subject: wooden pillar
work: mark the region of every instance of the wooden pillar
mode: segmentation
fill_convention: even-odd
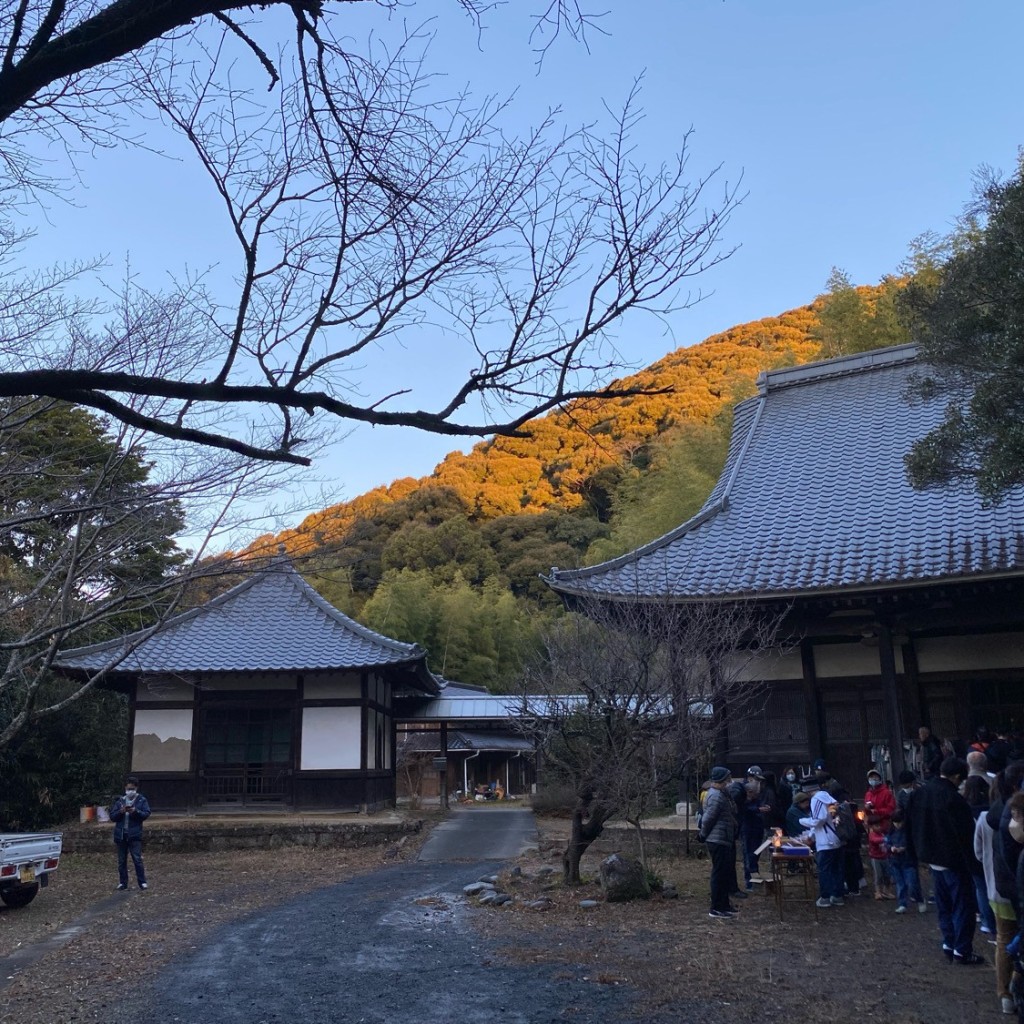
[[[440,804],[441,808],[446,810],[449,808],[448,787],[448,732],[447,722],[442,722],[440,726],[440,757],[444,759],[445,767],[439,771],[439,790]]]
[[[808,746],[812,761],[819,757],[824,757],[822,717],[821,710],[821,701],[817,683],[812,642],[805,639],[800,644],[803,690],[808,740]]]
[[[904,766],[903,753],[903,733],[894,653],[891,629],[887,623],[880,622],[877,627],[879,658],[887,742],[890,754],[890,762],[893,779],[897,778]]]

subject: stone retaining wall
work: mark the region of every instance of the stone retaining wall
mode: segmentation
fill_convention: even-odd
[[[423,825],[421,819],[397,822],[284,823],[233,824],[220,822],[210,824],[189,822],[178,827],[170,822],[147,828],[144,833],[145,849],[150,852],[186,853],[217,850],[272,849],[290,846],[350,848],[381,846],[397,842],[405,836],[420,832]],[[63,851],[67,853],[107,852],[112,844],[112,825],[98,825],[70,826],[64,830]]]

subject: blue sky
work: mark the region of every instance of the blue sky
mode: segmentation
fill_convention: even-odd
[[[619,332],[620,347],[634,366],[646,365],[672,349],[733,325],[802,305],[822,291],[832,265],[842,266],[857,283],[871,283],[897,267],[911,238],[928,229],[945,230],[970,196],[973,169],[986,163],[1010,172],[1024,138],[1020,100],[1020,42],[1024,37],[1024,4],[1014,0],[967,4],[957,0],[886,2],[823,0],[603,0],[609,12],[588,35],[589,49],[568,40],[557,40],[538,71],[530,42],[528,14],[547,0],[517,0],[487,17],[488,26],[480,38],[453,1],[410,4],[402,14],[411,25],[439,11],[430,63],[456,87],[468,82],[475,95],[517,91],[512,127],[534,124],[549,106],[560,106],[570,127],[600,116],[602,100],[620,106],[636,76],[644,74],[642,100],[647,116],[638,138],[638,157],[654,164],[670,156],[689,127],[694,172],[722,164],[725,178],[742,178],[749,195],[728,226],[725,242],[741,246],[735,256],[700,280],[709,297],[665,326],[645,317],[627,322]],[[217,245],[205,246],[207,224],[217,213],[189,168],[142,152],[99,155],[83,164],[74,209],[51,208],[49,226],[41,222],[39,246],[66,259],[106,254],[115,267],[126,260],[148,279],[219,261]],[[456,443],[393,429],[359,428],[320,459],[316,472],[337,501],[399,477],[425,475]],[[342,6],[354,37],[397,30],[376,8]]]

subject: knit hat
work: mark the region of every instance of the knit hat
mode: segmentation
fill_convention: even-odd
[[[726,781],[731,775],[731,771],[726,767],[720,766],[716,766],[711,769],[710,781],[714,783],[721,783]]]

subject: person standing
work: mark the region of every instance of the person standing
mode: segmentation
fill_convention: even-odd
[[[892,878],[885,839],[889,831],[892,815],[896,808],[895,797],[888,785],[884,782],[879,771],[872,769],[867,774],[868,789],[863,797],[868,839],[868,851],[873,871],[874,899],[881,900],[892,898],[891,886]]]
[[[833,797],[827,790],[819,789],[811,796],[810,813],[801,823],[813,831],[815,843],[815,854],[819,883],[819,897],[816,905],[821,908],[844,905],[843,893],[845,888],[843,870],[844,845],[837,834],[833,821],[837,806]]]
[[[732,780],[728,767],[716,766],[712,770],[698,835],[699,840],[707,845],[711,861],[710,895],[712,899],[708,917],[723,919],[733,917],[738,911],[730,903],[730,894],[737,888],[735,843],[738,828],[736,806],[728,791]]]
[[[741,852],[743,860],[745,891],[752,892],[754,882],[761,882],[757,849],[763,843],[765,836],[764,818],[771,810],[764,797],[764,779],[762,769],[756,764],[747,769],[745,782],[733,782],[730,791],[737,809]]]
[[[117,889],[123,891],[128,889],[128,872],[127,861],[130,853],[139,890],[148,889],[142,853],[142,839],[143,823],[152,813],[147,799],[139,792],[137,776],[129,775],[126,780],[124,794],[116,799],[110,810],[110,817],[114,825],[114,842],[117,849],[119,882]]]
[[[928,726],[921,726],[918,731],[918,743],[920,752],[922,775],[926,781],[939,775],[943,757],[941,742],[932,734]]]
[[[939,765],[939,775],[913,794],[908,806],[907,851],[913,859],[930,867],[944,955],[953,962],[963,965],[976,965],[986,962],[972,950],[977,911],[974,876],[984,871],[974,852],[975,822],[969,806],[957,789],[967,773],[965,761],[950,755]]]

